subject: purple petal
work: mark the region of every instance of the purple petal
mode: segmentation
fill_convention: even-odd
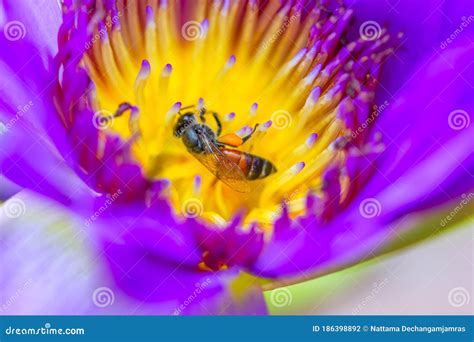
[[[94,245],[90,243],[84,231],[74,229],[71,224],[72,218],[59,208],[52,205],[50,201],[23,194],[12,198],[0,207],[0,314],[77,314],[95,311],[91,298],[94,289],[106,283],[100,265],[92,262],[95,258]]]
[[[0,5],[0,12],[5,12],[5,17],[0,17],[0,28],[3,32],[5,27],[8,23],[17,22],[16,28],[18,33],[11,32],[11,36],[12,43],[17,43],[21,40],[27,41],[36,46],[40,54],[45,54],[54,55],[57,51],[57,35],[61,22],[61,11],[57,1],[47,1],[25,0],[20,1],[10,0],[4,0]],[[23,38],[18,37],[23,36]]]
[[[468,85],[473,78],[472,69],[466,68],[472,60],[474,48],[454,46],[445,50],[442,55],[423,67],[399,96],[380,117],[372,133],[374,142],[380,133],[386,149],[376,158],[377,154],[369,155],[354,155],[348,159],[348,176],[362,175],[367,178],[371,174],[369,183],[350,195],[351,200],[347,208],[339,211],[337,216],[323,225],[316,216],[312,215],[293,221],[282,219],[276,222],[274,235],[252,268],[253,273],[260,276],[280,278],[286,276],[308,278],[335,270],[364,259],[376,256],[396,235],[397,221],[408,214],[435,207],[460,198],[461,194],[474,190],[474,139],[474,126],[469,122],[474,109],[472,102],[472,88]],[[462,127],[449,122],[450,113],[459,109],[468,114]]]
[[[81,203],[87,208],[87,199],[92,199],[92,192],[77,176],[60,156],[57,151],[51,143],[33,135],[18,123],[11,130],[0,136],[0,172],[7,178],[19,186],[30,189],[42,194],[50,197],[66,205],[71,205],[75,200],[82,199],[75,204]]]
[[[380,89],[382,102],[398,92],[405,82],[411,78],[413,74],[417,73],[419,67],[431,59],[436,57],[437,53],[441,50],[440,46],[455,30],[459,30],[464,18],[470,15],[465,10],[472,2],[465,0],[455,0],[448,2],[433,0],[427,0],[413,1],[409,0],[389,1],[358,0],[350,6],[355,10],[356,21],[354,25],[354,31],[358,31],[362,24],[369,21],[374,21],[382,27],[386,27],[393,36],[402,31],[405,35],[401,40],[401,44],[397,44],[395,53],[397,57],[390,57],[385,66],[381,81],[384,89]],[[473,39],[468,36],[474,32],[472,25],[468,25],[456,39],[464,45],[470,45]]]
[[[374,134],[381,133],[386,149],[374,164],[377,172],[360,197],[369,197],[400,180],[408,171],[412,175],[416,174],[419,167],[419,180],[425,180],[425,184],[416,182],[420,195],[429,196],[432,205],[460,196],[461,188],[468,189],[473,185],[473,170],[470,160],[474,142],[468,136],[473,136],[474,128],[471,122],[474,111],[472,100],[472,89],[468,82],[474,79],[474,70],[466,67],[474,56],[474,47],[454,47],[448,49],[418,72],[416,76],[398,97],[396,101],[383,113],[374,128]],[[454,186],[440,187],[451,174],[459,176],[455,183],[463,186]],[[405,193],[396,192],[402,203],[414,193],[407,189]],[[452,113],[467,121],[460,127],[456,126]],[[431,165],[428,170],[425,165]],[[429,183],[433,188],[428,189]]]

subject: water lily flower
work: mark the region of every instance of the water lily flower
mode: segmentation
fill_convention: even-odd
[[[0,161],[3,204],[0,219],[0,283],[4,293],[27,292],[28,307],[18,297],[1,310],[12,313],[43,313],[266,314],[262,290],[309,279],[349,266],[387,251],[400,234],[415,231],[422,216],[440,210],[473,190],[473,126],[469,124],[472,104],[472,44],[464,44],[472,30],[441,49],[437,44],[451,32],[436,14],[430,14],[432,1],[399,1],[400,14],[393,15],[368,1],[344,4],[340,1],[244,0],[66,1],[40,6],[36,1],[4,1],[2,9],[0,63]],[[173,132],[178,118],[192,112],[197,120],[203,119],[215,133],[221,123],[223,136],[246,143],[234,148],[264,159],[276,166],[276,172],[257,180],[238,179],[251,190],[241,193],[224,181],[228,176],[200,163]],[[235,164],[241,175],[251,174],[256,166]],[[422,30],[418,27],[421,15],[426,19]],[[419,10],[407,10],[408,6],[420,6]],[[459,15],[450,7],[449,16]]]

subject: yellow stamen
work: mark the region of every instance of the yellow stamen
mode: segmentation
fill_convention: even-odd
[[[114,113],[120,103],[127,102],[139,108],[139,116],[130,119],[116,118],[111,128],[126,139],[139,132],[132,149],[133,154],[143,167],[144,174],[153,179],[168,178],[172,185],[167,193],[178,212],[186,198],[199,198],[205,205],[201,217],[223,226],[239,209],[246,209],[245,223],[258,222],[263,226],[271,225],[284,200],[291,216],[302,214],[308,192],[318,193],[321,189],[321,174],[331,162],[344,162],[346,151],[331,149],[331,142],[345,134],[345,124],[336,114],[340,103],[346,96],[345,87],[351,83],[357,94],[357,83],[350,70],[351,63],[336,60],[334,50],[339,37],[335,32],[309,38],[311,30],[320,30],[329,22],[336,27],[340,20],[347,20],[351,12],[341,10],[339,15],[320,23],[321,11],[318,7],[302,16],[302,8],[288,4],[282,6],[280,0],[270,0],[260,13],[256,1],[212,1],[200,0],[188,2],[162,0],[145,9],[135,1],[126,9],[119,0],[118,11],[123,13],[118,26],[108,31],[108,36],[88,51],[83,60],[97,89],[96,109]],[[193,157],[173,134],[173,126],[180,108],[191,105],[202,106],[201,98],[205,100],[205,107],[220,114],[224,125],[223,133],[237,133],[242,127],[260,125],[255,134],[241,149],[267,159],[276,165],[278,173],[253,183],[255,189],[249,194],[237,193],[221,182]],[[391,51],[386,50],[369,58],[382,58]],[[355,47],[353,42],[345,46],[351,53]],[[177,13],[188,13],[183,21]],[[207,123],[216,130],[212,119]],[[388,37],[377,43],[386,44]],[[286,115],[282,120],[278,113]]]

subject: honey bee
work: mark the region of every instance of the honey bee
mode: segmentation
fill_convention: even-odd
[[[211,113],[217,125],[216,133],[211,127],[207,125],[205,120],[206,108],[193,112],[179,113],[179,117],[174,128],[174,136],[181,139],[189,152],[221,181],[236,191],[244,193],[250,192],[249,181],[261,179],[266,177],[278,171],[273,163],[263,158],[250,153],[235,149],[248,141],[255,132],[258,126],[258,123],[249,135],[243,137],[232,133],[221,136],[222,130],[222,124],[216,111]],[[182,109],[194,108],[194,106],[190,106]],[[197,115],[198,113],[200,122],[198,121]]]

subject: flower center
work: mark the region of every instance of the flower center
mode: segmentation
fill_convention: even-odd
[[[169,179],[171,184],[167,193],[177,211],[188,217],[198,216],[218,224],[225,224],[238,211],[245,210],[245,223],[257,222],[262,226],[271,225],[281,210],[283,201],[292,217],[304,213],[306,196],[309,192],[322,195],[322,174],[330,164],[343,167],[347,154],[344,144],[352,138],[345,113],[367,111],[373,99],[374,79],[378,76],[381,60],[389,50],[385,46],[388,40],[383,34],[377,44],[361,39],[345,44],[341,43],[353,11],[343,8],[329,11],[318,5],[286,4],[278,0],[269,1],[262,5],[253,0],[234,1],[195,1],[191,2],[165,1],[146,7],[139,1],[128,2],[127,8],[118,0],[118,9],[99,24],[94,36],[101,40],[92,44],[84,58],[85,65],[96,87],[94,109],[109,118],[118,113],[107,128],[133,142],[132,150],[135,158],[140,162],[147,177],[151,179]],[[222,134],[235,134],[241,137],[247,136],[255,125],[260,124],[250,139],[236,149],[270,161],[279,170],[265,178],[249,181],[252,191],[240,194],[221,181],[191,154],[181,140],[172,134],[179,115],[192,111],[198,120],[201,108],[217,113],[222,125]],[[215,133],[218,128],[212,115],[205,114],[206,123]],[[124,102],[135,106],[132,111],[116,112]],[[346,190],[342,173],[340,198]]]

